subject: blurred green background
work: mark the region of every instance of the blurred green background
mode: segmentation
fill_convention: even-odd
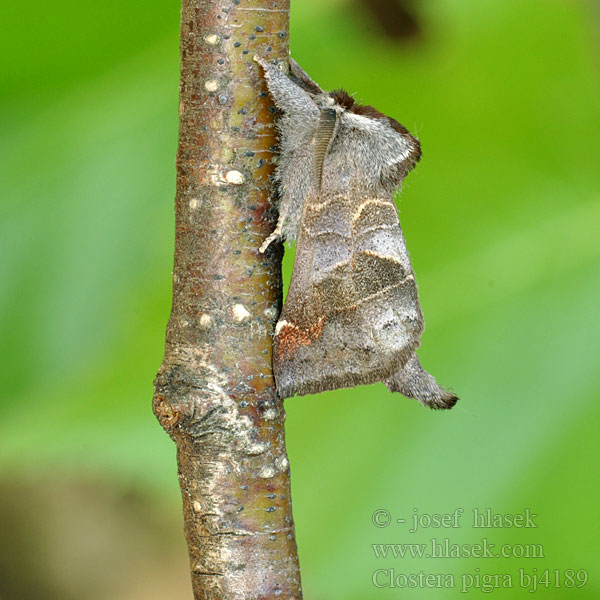
[[[406,4],[404,18],[378,13],[378,1],[292,2],[291,49],[297,60],[325,89],[343,86],[361,100],[397,118],[420,137],[425,155],[399,197],[400,215],[417,278],[427,326],[420,356],[425,367],[462,397],[451,413],[433,413],[379,385],[286,400],[288,447],[292,469],[295,518],[306,599],[459,598],[464,574],[479,575],[478,597],[487,574],[511,574],[513,586],[492,592],[496,598],[527,598],[532,587],[521,587],[519,573],[551,571],[549,589],[542,582],[535,593],[544,598],[600,598],[599,490],[600,344],[600,15],[593,0],[425,0]],[[152,381],[162,358],[164,331],[170,307],[178,95],[178,1],[33,2],[4,5],[1,52],[1,251],[0,599],[9,600],[191,598],[173,445],[151,414]],[[377,558],[372,544],[428,543],[431,538],[463,544],[488,543],[543,546],[544,558]],[[378,571],[452,574],[456,588],[375,588],[373,576]],[[537,529],[472,529],[473,507],[501,513],[535,512]],[[460,506],[465,511],[460,528],[409,530],[413,513],[450,513]],[[568,588],[568,569],[587,571],[588,583],[579,589]],[[371,518],[375,510],[389,510],[391,526],[375,527]],[[292,257],[288,251],[284,268],[289,277]],[[556,568],[562,587],[554,587]]]

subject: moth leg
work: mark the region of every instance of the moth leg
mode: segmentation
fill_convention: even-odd
[[[266,82],[270,93],[275,101],[276,105],[288,115],[299,121],[316,121],[319,115],[319,111],[311,97],[304,89],[295,83],[275,65],[258,56],[256,54],[253,58],[264,70]]]
[[[265,252],[272,242],[281,239],[282,235],[282,223],[283,223],[282,219],[279,219],[278,223],[275,230],[266,238],[262,244],[259,249],[259,253],[263,254]]]
[[[450,409],[456,404],[458,397],[437,384],[436,379],[422,367],[415,353],[413,353],[405,365],[399,370],[395,372],[393,376],[387,379],[385,383],[389,390],[393,392],[399,392],[409,398],[415,398],[422,404],[432,409]]]

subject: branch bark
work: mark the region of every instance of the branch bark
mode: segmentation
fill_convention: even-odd
[[[271,367],[272,334],[281,306],[281,249],[272,249],[263,257],[257,250],[274,226],[269,201],[275,139],[272,109],[254,54],[288,60],[289,0],[183,0],[181,26],[180,132],[177,159],[176,229],[172,311],[167,328],[165,356],[155,382],[154,413],[177,446],[177,456],[194,595],[197,600],[301,598],[300,580],[290,496],[290,476],[284,436],[284,409],[276,394]]]

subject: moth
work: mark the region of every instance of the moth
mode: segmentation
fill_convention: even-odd
[[[370,106],[359,105],[345,90],[324,91],[291,59],[289,73],[259,57],[254,57],[264,71],[267,87],[279,111],[279,157],[275,175],[279,190],[279,216],[276,228],[260,247],[261,254],[277,239],[296,240],[296,254],[289,291],[275,330],[273,363],[276,386],[281,398],[382,381],[391,389],[434,409],[450,409],[459,398],[438,385],[433,376],[423,369],[416,355],[424,325],[415,279],[392,194],[421,157],[420,143],[404,126]]]

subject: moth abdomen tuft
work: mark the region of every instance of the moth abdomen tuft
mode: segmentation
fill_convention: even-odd
[[[421,365],[415,353],[413,353],[405,365],[385,382],[387,387],[393,392],[399,392],[408,397],[416,399],[422,404],[434,410],[441,409],[450,409],[455,405],[459,398],[454,394],[438,385],[434,377],[426,371]]]

